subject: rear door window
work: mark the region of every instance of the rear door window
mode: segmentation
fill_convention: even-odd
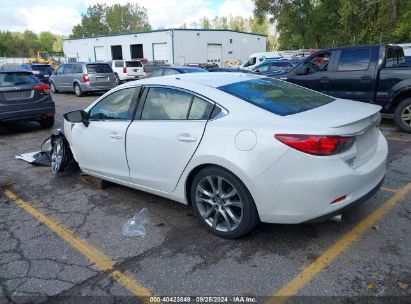
[[[338,71],[356,71],[367,70],[369,66],[371,53],[369,48],[365,49],[342,49],[338,65]]]
[[[221,90],[225,92],[266,110],[272,113],[283,116],[294,114],[313,109],[329,103],[335,100],[334,98],[285,82],[269,78],[258,78],[250,80],[238,82],[218,87]]]
[[[5,73],[0,73],[0,87],[5,87],[21,85],[34,84],[39,82],[38,80],[33,74],[29,73],[9,72]]]
[[[193,99],[188,118],[190,120],[207,120],[210,116],[212,109],[213,111],[214,104],[211,103],[203,99],[196,96]]]
[[[73,73],[83,73],[82,69],[82,65],[80,64],[74,64],[73,67]]]
[[[120,60],[118,60],[114,62],[114,66],[117,67],[123,67],[124,65],[124,61]]]
[[[112,73],[112,69],[111,68],[108,64],[87,64],[87,70],[89,74],[107,73]]]
[[[72,74],[73,70],[73,66],[70,64],[66,65],[65,66],[63,72],[63,74]]]

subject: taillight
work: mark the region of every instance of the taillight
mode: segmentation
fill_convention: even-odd
[[[343,137],[345,136],[333,136],[313,135],[291,134],[278,134],[274,135],[276,139],[289,146],[302,152],[314,155],[318,155],[325,156],[338,154],[348,150],[353,145],[355,141],[355,137],[351,136]]]
[[[83,83],[89,82],[89,78],[88,74],[83,73],[83,78],[82,76]]]
[[[123,67],[123,73],[127,73],[127,68],[125,67]]]
[[[50,93],[49,88],[50,87],[46,84],[38,84],[33,87],[33,90],[38,91],[40,91],[47,95]]]

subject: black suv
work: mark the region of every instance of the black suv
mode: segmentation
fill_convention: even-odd
[[[20,67],[21,69],[31,71],[41,82],[49,84],[49,77],[53,74],[54,70],[50,65],[46,64],[22,64]]]

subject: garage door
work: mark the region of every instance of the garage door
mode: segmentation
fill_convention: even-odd
[[[104,46],[96,46],[94,47],[95,55],[95,61],[97,62],[101,62],[106,61],[105,54]]]
[[[153,57],[154,61],[163,61],[168,62],[169,57],[168,56],[167,43],[153,43]]]
[[[207,47],[207,62],[210,63],[215,63],[219,65],[221,65],[222,57],[222,45],[220,44],[208,44]]]

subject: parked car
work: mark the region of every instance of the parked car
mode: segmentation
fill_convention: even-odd
[[[169,198],[185,204],[192,204],[195,214],[208,230],[222,237],[233,238],[243,235],[252,229],[259,220],[270,223],[300,223],[339,214],[346,208],[366,199],[380,187],[385,174],[387,151],[387,142],[377,127],[380,119],[380,106],[333,98],[286,82],[249,73],[195,73],[142,79],[119,86],[101,97],[84,110],[72,111],[64,115],[64,132],[66,139],[60,137],[52,146],[57,147],[69,143],[73,155],[83,172],[116,183]],[[65,149],[53,148],[54,172],[62,171],[60,152]]]
[[[124,81],[135,80],[146,75],[146,70],[143,63],[143,60],[115,60],[107,62],[109,63],[116,77],[117,85]],[[147,60],[144,61],[147,62]]]
[[[259,74],[267,76],[276,76],[285,74],[293,68],[294,68],[295,64],[288,60],[267,60],[251,69],[251,71],[252,71]]]
[[[271,60],[284,58],[277,52],[260,52],[258,53],[251,54],[243,64],[239,66],[240,67],[238,68],[251,70],[252,68],[266,60]]]
[[[152,70],[152,72],[146,77],[157,77],[169,75],[174,75],[178,74],[191,73],[203,72],[207,72],[207,70],[201,68],[193,67],[189,67],[184,66],[180,67],[159,67]]]
[[[332,96],[377,104],[382,106],[383,112],[394,113],[395,124],[404,132],[411,132],[411,67],[406,66],[402,47],[390,45],[366,45],[364,46],[343,47],[323,50],[313,54],[287,74],[279,77],[288,81]]]
[[[50,128],[54,125],[55,105],[50,94],[48,85],[40,82],[31,72],[21,69],[0,69],[0,122],[9,121],[38,121],[43,128]]]
[[[24,70],[31,71],[40,81],[41,82],[47,84],[49,83],[49,77],[53,74],[54,70],[53,67],[47,64],[23,64],[19,67]]]
[[[85,93],[97,91],[107,91],[116,86],[115,76],[109,64],[105,63],[86,63],[77,62],[73,63],[69,63],[61,65],[50,78],[50,88],[53,93],[66,92],[74,92],[79,97],[83,96]]]
[[[207,70],[210,72],[223,72],[240,73],[251,73],[253,72],[249,70],[245,70],[238,68],[211,68]]]
[[[188,63],[183,66],[194,67],[205,69],[207,70],[215,68],[219,68],[219,65],[216,63]]]

